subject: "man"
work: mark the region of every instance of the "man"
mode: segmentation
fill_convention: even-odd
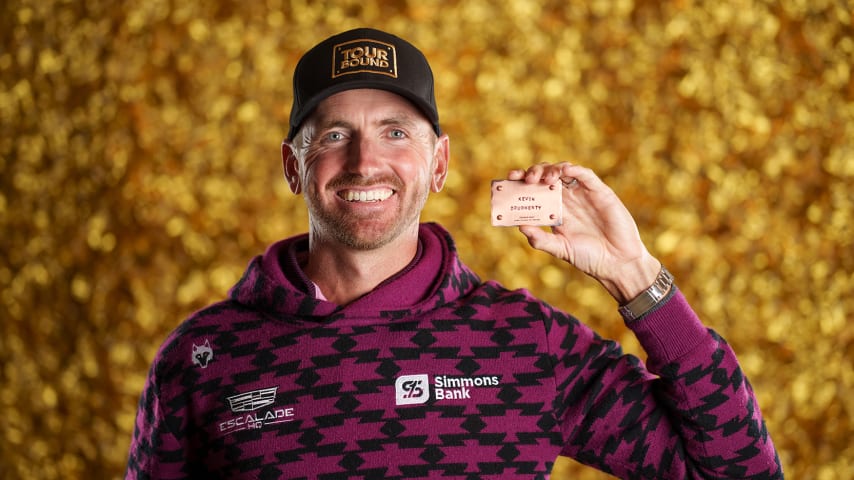
[[[532,246],[560,258],[596,279],[617,300],[621,314],[648,354],[648,364],[622,353],[616,343],[602,339],[575,318],[540,301],[525,290],[511,291],[494,282],[483,282],[458,259],[450,235],[436,224],[420,224],[420,213],[429,193],[442,190],[449,164],[449,139],[440,129],[430,67],[419,50],[398,37],[370,29],[356,29],[331,37],[307,52],[296,67],[290,130],[282,149],[285,177],[293,192],[303,194],[310,214],[309,233],[280,241],[252,261],[228,299],[193,314],[166,340],[153,364],[142,396],[128,464],[127,478],[547,478],[559,453],[623,478],[783,478],[779,461],[750,387],[725,341],[702,325],[664,267],[643,246],[633,219],[618,198],[591,170],[573,164],[536,165],[509,173],[509,180],[560,186],[566,219],[549,233],[537,227],[519,227]]]

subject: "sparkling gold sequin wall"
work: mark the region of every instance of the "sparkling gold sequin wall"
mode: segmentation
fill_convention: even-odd
[[[330,33],[365,24],[401,34],[421,47],[434,64],[442,125],[452,138],[452,171],[445,191],[430,198],[424,219],[442,222],[456,237],[463,256],[482,276],[531,289],[639,353],[637,345],[622,326],[613,303],[595,283],[528,248],[518,231],[489,226],[489,181],[532,162],[569,160],[592,167],[619,193],[634,214],[650,249],[668,266],[704,320],[730,340],[751,379],[790,479],[854,479],[854,370],[852,217],[854,164],[854,41],[851,3],[840,0],[680,0],[504,1],[468,0],[191,2],[156,0],[103,1],[11,0],[0,5],[0,374],[0,478],[119,478],[122,474],[140,390],[156,347],[187,313],[223,296],[250,259],[275,239],[306,230],[304,207],[282,181],[279,148],[286,131],[291,98],[290,74],[300,53]],[[554,478],[596,479],[607,477],[563,460]]]

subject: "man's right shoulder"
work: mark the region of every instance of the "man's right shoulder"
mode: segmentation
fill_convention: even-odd
[[[157,362],[169,362],[177,350],[182,350],[210,339],[223,333],[233,330],[235,323],[246,321],[252,318],[258,319],[258,314],[240,303],[229,300],[222,300],[202,308],[192,313],[170,332],[162,343],[156,358]]]

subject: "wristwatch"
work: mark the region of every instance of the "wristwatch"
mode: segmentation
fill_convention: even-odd
[[[642,292],[636,297],[627,303],[619,307],[619,311],[626,321],[632,321],[642,316],[647,313],[665,297],[672,287],[674,279],[671,273],[663,265],[656,279],[651,286]]]

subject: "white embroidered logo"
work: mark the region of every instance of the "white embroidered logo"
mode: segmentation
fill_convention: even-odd
[[[278,387],[269,387],[226,397],[230,410],[238,415],[224,420],[219,423],[219,433],[228,434],[244,430],[259,429],[268,426],[294,421],[295,413],[294,407],[279,407],[263,408],[274,404]]]
[[[399,377],[395,382],[396,404],[398,405],[421,404],[426,403],[429,399],[429,376],[425,374],[419,374],[417,375],[407,375]]]
[[[214,354],[208,340],[206,339],[204,345],[198,346],[194,343],[192,346],[192,360],[193,364],[205,369],[213,359]]]
[[[274,403],[276,394],[278,387],[261,389],[248,392],[228,397],[227,398],[231,410],[236,413],[241,412],[252,411]]]
[[[437,402],[441,401],[472,400],[480,389],[501,387],[501,377],[497,375],[465,376],[457,376],[437,375],[433,378],[432,387],[429,374],[418,374],[416,375],[405,375],[398,378],[395,383],[395,389],[396,405],[426,404],[431,397]]]

